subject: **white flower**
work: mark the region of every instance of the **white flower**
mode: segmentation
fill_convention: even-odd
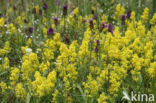
[[[27,48],[26,50],[26,54],[27,52],[28,54],[32,52],[32,49],[31,48]]]

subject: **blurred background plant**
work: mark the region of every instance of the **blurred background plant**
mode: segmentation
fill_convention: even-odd
[[[57,9],[62,9],[57,7],[60,6],[61,8],[63,4],[67,1],[68,1],[71,6],[71,10],[72,9],[76,7],[79,7],[80,9],[80,14],[86,15],[90,13],[91,13],[92,7],[96,6],[97,7],[102,8],[102,10],[103,12],[110,11],[112,7],[119,3],[123,5],[127,8],[136,11],[137,13],[141,13],[144,10],[145,6],[149,8],[150,10],[150,12],[154,12],[156,9],[156,1],[154,0],[109,0],[111,1],[107,0],[0,0],[0,10],[1,14],[6,14],[8,10],[9,12],[10,10],[10,8],[17,9],[21,10],[19,12],[23,10],[27,10],[29,6],[34,6],[35,4],[39,4],[41,7],[40,3],[41,4],[46,1],[49,6],[49,11],[53,12],[56,11],[60,11]]]

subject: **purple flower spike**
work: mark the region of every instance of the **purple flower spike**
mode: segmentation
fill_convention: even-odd
[[[68,5],[69,4],[65,4],[64,6],[63,4],[63,14],[64,16],[67,15]]]
[[[103,28],[106,28],[107,26],[105,22],[103,22],[102,25]]]
[[[42,7],[44,10],[48,9],[48,6],[45,2]]]
[[[93,18],[89,19],[90,27],[92,30],[94,26],[93,23],[93,19],[91,19]]]
[[[26,30],[25,30],[28,35],[28,37],[31,37],[34,29],[33,27],[28,27],[30,28],[26,28]]]
[[[126,16],[124,15],[121,16],[122,24],[125,25]]]
[[[29,34],[28,37],[31,38],[32,38],[32,34]]]
[[[36,14],[36,8],[33,8],[32,13]]]
[[[34,29],[33,27],[29,27],[28,30],[29,34],[33,34],[32,33]]]
[[[54,16],[54,20],[56,27],[58,24],[58,17]]]
[[[58,21],[58,17],[54,16],[54,20],[57,21]]]
[[[127,18],[129,19],[131,16],[131,11],[128,11],[126,15]]]
[[[112,33],[113,35],[113,31],[114,29],[112,25],[113,24],[108,24],[108,31]]]
[[[98,40],[96,40],[97,45],[100,45],[100,41]]]
[[[68,9],[68,4],[64,4],[66,5],[63,5],[63,9]]]
[[[42,15],[42,10],[40,9],[39,11],[39,15]]]
[[[122,14],[121,19],[123,22],[126,20],[126,16],[124,15],[123,16]]]
[[[100,27],[99,30],[100,32],[104,31],[102,30],[107,27],[106,23],[104,22],[102,22]]]
[[[97,46],[96,47],[94,51],[97,53],[99,50]]]
[[[8,24],[7,20],[6,22],[5,20],[5,24]]]
[[[84,17],[82,20],[82,23],[85,23],[86,21],[86,19]]]
[[[60,3],[60,0],[56,0],[56,3],[59,7]]]
[[[98,16],[99,15],[95,14],[93,15],[95,20],[97,20]]]
[[[90,20],[89,18],[89,23],[92,23],[93,21],[92,17]]]
[[[53,28],[49,28],[47,32],[47,34],[52,35],[54,34],[54,29]]]

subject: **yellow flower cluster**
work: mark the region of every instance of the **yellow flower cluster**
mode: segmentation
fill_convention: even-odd
[[[39,11],[39,7],[40,9],[39,5],[36,5],[35,7],[35,11],[38,15]]]
[[[11,86],[13,86],[17,83],[19,79],[20,71],[18,68],[14,67],[12,67],[11,70],[10,81],[11,79]]]
[[[23,74],[22,75],[22,79],[25,80],[29,80],[29,78],[31,78],[33,73],[37,70],[39,66],[39,62],[38,59],[37,54],[36,54],[32,52],[31,53],[27,55],[27,54],[24,55],[22,59],[23,60],[22,65],[21,71]]]
[[[6,83],[2,81],[0,84],[0,86],[3,94],[7,89],[7,84]]]
[[[78,16],[79,10],[78,6],[77,9],[76,7],[73,11],[73,14],[74,16]]]
[[[90,97],[95,96],[97,93],[99,89],[98,82],[97,81],[93,79],[91,74],[89,74],[88,78],[87,76],[88,80],[86,83],[84,81],[83,84],[85,93]]]
[[[88,30],[84,33],[85,36],[82,41],[82,43],[79,49],[78,55],[80,59],[82,59],[88,56],[89,56],[88,43],[90,42],[90,38],[92,34],[90,29],[86,29]]]
[[[133,20],[135,20],[135,13],[136,12],[132,11],[130,19]]]
[[[6,58],[5,56],[4,61],[4,62],[2,66],[4,71],[5,71],[9,70],[10,66],[10,62],[7,56]]]
[[[20,25],[21,25],[23,21],[22,22],[22,18],[23,17],[19,16],[16,18],[16,22]]]
[[[26,96],[26,90],[24,88],[22,83],[18,83],[15,88],[15,91],[16,97],[21,98],[25,98]]]
[[[125,11],[124,7],[120,4],[117,4],[116,9],[115,15],[114,19],[116,20],[120,19],[121,15],[124,15]]]
[[[150,24],[153,24],[153,26],[156,22],[156,13],[154,13],[154,14],[151,20],[150,19]]]
[[[155,74],[156,68],[156,62],[152,62],[154,63],[151,63],[149,68],[147,69],[147,73],[148,73],[150,77],[155,78],[156,78],[156,72]]]
[[[57,42],[53,41],[55,40],[49,39],[48,39],[44,45],[45,48],[43,50],[43,58],[46,62],[47,61],[54,59],[54,52],[56,49],[55,45],[56,45]]]
[[[98,99],[98,103],[107,103],[106,98],[107,100],[107,95],[106,97],[104,92],[102,93],[101,93],[99,98]]]
[[[132,65],[134,68],[131,72],[133,80],[138,81],[138,77],[140,74],[141,67],[143,62],[143,59],[138,57],[138,55],[136,54],[134,54],[132,60]]]
[[[17,30],[13,23],[9,24],[7,26],[8,31],[12,34],[14,34],[18,31]]]
[[[0,18],[0,27],[3,27],[5,23],[5,22],[4,18]]]
[[[9,41],[6,41],[4,45],[4,48],[2,49],[0,49],[0,56],[5,55],[3,54],[8,54],[10,51],[11,50],[10,43]]]
[[[99,81],[99,84],[100,90],[107,81],[108,79],[108,70],[104,69],[104,71],[103,69],[97,78],[98,83]]]
[[[59,92],[58,90],[54,90],[56,91],[51,95],[53,96],[52,101],[52,102],[57,103],[57,99]]]
[[[47,77],[46,79],[46,77],[42,77],[39,71],[36,71],[34,77],[35,77],[35,81],[32,82],[32,90],[34,94],[34,96],[39,96],[40,97],[44,96],[48,94],[53,90],[51,89],[55,87],[56,77],[56,72],[54,71],[50,72]]]
[[[149,18],[149,9],[147,8],[145,8],[143,13],[141,17],[143,23],[147,23]]]

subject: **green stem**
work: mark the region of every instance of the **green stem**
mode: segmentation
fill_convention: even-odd
[[[153,13],[156,12],[156,0],[153,0]]]

